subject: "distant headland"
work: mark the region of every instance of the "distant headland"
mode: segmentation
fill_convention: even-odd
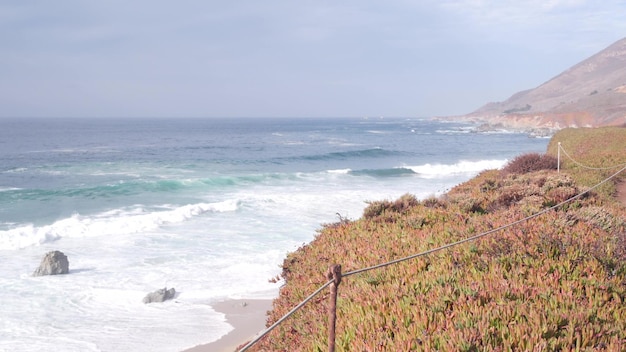
[[[569,127],[626,126],[626,38],[624,38],[535,88],[519,92],[502,102],[491,102],[466,115],[440,118],[447,120],[464,120],[483,124],[481,128],[488,129],[504,128],[509,129],[554,131]]]

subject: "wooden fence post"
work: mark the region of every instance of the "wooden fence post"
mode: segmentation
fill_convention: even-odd
[[[561,146],[561,142],[558,142],[557,149],[557,173],[560,173],[560,160]]]
[[[327,278],[334,281],[330,286],[329,309],[329,322],[328,349],[329,352],[335,352],[335,342],[336,310],[336,305],[338,290],[338,286],[340,285],[342,276],[341,271],[341,265],[335,264],[330,267],[327,274]]]

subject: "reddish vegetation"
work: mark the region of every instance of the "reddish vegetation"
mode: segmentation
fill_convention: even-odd
[[[517,157],[510,162],[501,170],[504,175],[515,174],[523,174],[536,171],[545,170],[556,170],[558,167],[558,159],[550,155],[534,153],[529,153]]]
[[[577,164],[563,162],[561,173],[540,167],[543,156],[521,157],[507,166],[508,172],[490,170],[454,188],[443,197],[420,200],[407,194],[396,201],[371,202],[360,220],[345,220],[325,226],[313,242],[288,255],[283,264],[284,284],[269,316],[269,324],[276,321],[326,282],[325,272],[331,264],[342,264],[344,273],[431,250],[521,220],[519,224],[474,241],[389,266],[345,277],[339,288],[336,351],[509,351],[567,351],[571,350],[624,351],[626,346],[626,208],[614,200],[615,187],[600,188],[562,205],[554,206],[577,195],[610,172],[583,170]],[[327,343],[327,292],[324,291],[253,347],[254,351],[325,351]],[[597,130],[567,130],[556,135],[549,145],[549,154],[555,156],[556,141],[562,142],[580,163],[598,166],[626,165],[626,129],[601,129]],[[540,212],[540,216],[525,219]]]

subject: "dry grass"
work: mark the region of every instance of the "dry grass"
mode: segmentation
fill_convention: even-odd
[[[565,129],[554,135],[549,144],[547,154],[557,157],[558,143],[560,142],[563,150],[575,160],[573,161],[561,152],[561,166],[565,172],[574,178],[581,187],[591,187],[620,169],[615,165],[626,165],[626,127],[607,127],[605,128],[595,128]],[[616,191],[615,183],[608,183],[597,190],[601,195],[611,197],[615,195]],[[587,167],[596,168],[611,168],[602,170],[591,170]],[[626,179],[622,174],[619,179]]]

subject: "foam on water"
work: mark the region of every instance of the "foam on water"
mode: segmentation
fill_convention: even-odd
[[[5,171],[1,171],[4,173],[20,173],[24,172],[28,170],[29,169],[25,168],[19,167],[21,168],[16,168],[7,170]]]
[[[120,282],[117,286],[101,287],[97,277],[97,270],[74,273],[67,276],[43,277],[37,278],[23,277],[21,286],[11,282],[12,294],[19,295],[19,300],[12,299],[14,306],[6,310],[3,320],[9,323],[2,327],[3,333],[0,339],[0,350],[15,351],[41,351],[61,349],[65,351],[142,351],[177,350],[166,346],[188,346],[201,343],[227,333],[230,327],[224,323],[224,317],[205,304],[198,304],[177,299],[157,305],[145,305],[141,303],[146,290],[139,287],[119,288],[130,285]],[[23,321],[24,311],[29,313],[29,323]]]
[[[498,169],[506,164],[507,160],[503,159],[504,160],[491,160],[469,161],[460,161],[454,164],[427,164],[416,166],[407,166],[406,168],[413,170],[416,173],[426,178],[442,177],[459,174],[464,174],[473,175],[483,170],[492,169]]]
[[[140,206],[129,209],[118,209],[88,216],[82,216],[78,213],[48,225],[36,227],[31,224],[0,232],[0,250],[13,250],[46,243],[56,241],[62,238],[91,237],[110,235],[141,233],[154,230],[164,225],[178,223],[210,211],[219,212],[236,211],[238,204],[237,200],[227,200],[219,203],[199,203],[175,207],[164,205],[163,208],[172,208],[171,210],[155,211],[149,211]]]
[[[326,172],[330,173],[343,174],[347,174],[351,171],[353,170],[349,169],[338,169],[336,170],[329,170]]]
[[[514,136],[468,134],[442,135],[435,132],[442,124],[419,120],[237,120],[102,120],[86,122],[73,120],[59,121],[55,134],[42,126],[39,135],[31,135],[36,122],[9,134],[0,121],[0,137],[8,141],[0,151],[0,163],[10,169],[0,172],[0,287],[4,287],[0,316],[0,350],[33,351],[47,350],[80,351],[176,351],[215,340],[232,329],[209,305],[227,298],[274,298],[281,284],[268,282],[280,273],[280,265],[288,253],[311,241],[322,224],[337,222],[339,218],[359,219],[368,201],[397,198],[408,192],[422,198],[442,193],[484,169],[501,167],[512,154],[525,150],[543,150],[545,142]],[[31,277],[44,254],[51,250],[63,250],[70,262],[70,276]],[[176,299],[159,304],[143,305],[142,298],[149,292],[165,287],[177,289]],[[493,151],[494,140],[507,142],[507,152]],[[91,131],[110,131],[106,134],[82,133],[85,126]],[[445,129],[455,129],[456,125],[446,123]],[[69,130],[77,138],[66,138]],[[45,149],[50,144],[56,151]]]
[[[4,298],[13,303],[3,309],[3,322],[0,326],[1,336],[10,336],[9,340],[0,338],[0,349],[20,350],[49,350],[62,344],[64,351],[98,350],[105,351],[174,351],[216,339],[230,330],[222,315],[214,312],[208,304],[227,297],[242,295],[269,298],[275,296],[278,286],[266,281],[277,274],[279,262],[286,253],[282,250],[267,248],[262,238],[256,238],[250,233],[212,231],[208,225],[223,226],[207,219],[191,219],[183,223],[170,225],[153,231],[130,234],[112,234],[90,238],[66,237],[54,244],[46,243],[21,249],[21,256],[7,256],[3,261],[4,274],[0,281],[2,287],[11,288]],[[53,249],[60,249],[68,256],[70,263],[70,275],[44,277],[30,277],[42,254]],[[176,299],[162,304],[144,305],[141,301],[145,294],[161,287],[175,287],[178,292]],[[230,241],[224,241],[221,236],[228,236]]]

